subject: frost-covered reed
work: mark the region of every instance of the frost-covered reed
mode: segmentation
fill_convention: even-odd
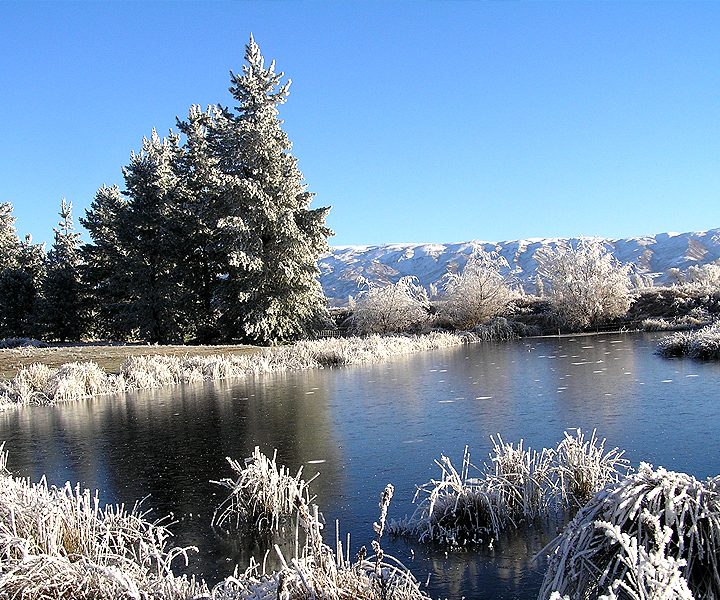
[[[322,537],[323,525],[320,521],[318,506],[310,504],[309,482],[301,480],[301,470],[293,477],[285,466],[278,465],[275,453],[271,460],[256,447],[252,456],[245,461],[245,467],[228,458],[238,478],[216,482],[231,490],[230,496],[219,505],[212,522],[219,527],[249,528],[259,531],[279,531],[281,525],[289,516],[294,516],[305,530],[304,543],[300,546],[298,536],[295,541],[295,555],[288,561],[278,546],[274,547],[280,561],[280,570],[269,574],[255,562],[242,575],[237,572],[212,589],[212,600],[237,600],[244,599],[273,600],[280,598],[303,600],[313,598],[384,600],[424,600],[428,599],[411,573],[398,561],[385,554],[381,546],[381,539],[385,530],[388,510],[394,489],[389,483],[381,495],[379,520],[373,525],[375,536],[371,543],[373,555],[368,557],[364,546],[355,560],[351,562],[349,535],[343,547],[337,521],[333,548],[325,544]]]
[[[703,360],[720,360],[720,322],[692,332],[678,332],[658,342],[656,353],[664,357],[686,357]]]
[[[643,463],[638,472],[599,492],[577,514],[560,535],[546,549],[549,553],[549,563],[539,598],[602,598],[609,600],[620,598],[663,600],[697,598],[720,599],[720,478],[699,481],[689,475],[658,469]]]
[[[605,452],[604,440],[598,440],[594,431],[588,440],[581,431],[565,434],[565,438],[554,448],[537,451],[525,447],[522,440],[516,445],[505,443],[500,436],[493,443],[490,463],[478,468],[472,464],[466,446],[461,469],[457,470],[445,455],[436,461],[442,476],[418,487],[415,499],[422,498],[411,518],[392,523],[391,530],[394,534],[411,536],[422,542],[435,542],[455,546],[476,545],[500,536],[502,532],[538,518],[543,518],[564,510],[574,510],[604,486],[618,482],[629,470],[628,464],[617,447]]]
[[[393,492],[393,485],[388,485],[381,495],[379,521],[374,523],[375,537],[370,544],[374,553],[368,556],[364,545],[353,561],[350,557],[349,537],[344,547],[336,522],[335,548],[326,545],[322,537],[322,525],[318,519],[316,511],[310,511],[308,505],[301,500],[297,502],[298,515],[306,532],[306,541],[301,551],[288,561],[276,545],[275,549],[280,559],[282,569],[270,574],[265,573],[255,564],[243,574],[236,574],[217,585],[212,591],[212,600],[274,600],[278,599],[299,600],[319,598],[343,600],[429,600],[429,596],[422,590],[419,583],[404,565],[383,551],[381,544],[388,508]]]
[[[281,524],[294,513],[299,500],[308,505],[311,501],[308,485],[315,477],[306,482],[302,477],[302,466],[293,477],[286,467],[277,463],[277,452],[275,451],[272,458],[267,457],[260,451],[259,447],[255,447],[252,456],[245,459],[244,465],[229,457],[227,459],[236,476],[235,480],[228,478],[213,482],[229,490],[231,494],[216,508],[212,521],[212,525],[225,529],[229,528],[251,530],[256,532],[279,531]]]
[[[51,404],[98,395],[221,379],[238,378],[278,371],[315,369],[354,364],[381,362],[399,356],[478,341],[477,335],[433,332],[425,335],[413,336],[371,336],[364,338],[335,338],[299,342],[294,345],[264,350],[254,354],[238,355],[187,356],[181,357],[161,355],[128,357],[122,366],[119,374],[107,374],[94,362],[66,364],[56,369],[37,363],[21,369],[13,380],[0,381],[0,410],[19,404]]]
[[[0,597],[46,600],[72,598],[76,600],[116,600],[120,598],[162,598],[168,600],[184,600],[207,597],[208,589],[202,584],[173,574],[171,566],[178,560],[185,561],[191,548],[171,548],[168,543],[170,535],[164,523],[148,521],[137,505],[129,511],[123,506],[101,507],[98,495],[67,484],[63,488],[49,487],[44,478],[38,484],[14,477],[6,471],[7,453],[0,447]]]

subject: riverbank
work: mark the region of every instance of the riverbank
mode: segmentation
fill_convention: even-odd
[[[156,350],[155,354],[144,352],[127,356],[117,372],[110,371],[94,360],[63,363],[58,367],[49,366],[42,358],[42,348],[27,348],[30,365],[19,367],[14,378],[0,382],[0,410],[27,404],[53,404],[101,395],[206,381],[244,377],[265,373],[292,370],[304,370],[379,362],[403,355],[479,341],[478,336],[468,333],[432,332],[424,335],[372,336],[361,338],[331,338],[320,340],[298,342],[291,346],[267,348],[240,347],[236,353],[225,352],[226,347],[205,347],[209,349],[223,349],[223,353],[173,355],[161,352],[162,347],[141,347]]]

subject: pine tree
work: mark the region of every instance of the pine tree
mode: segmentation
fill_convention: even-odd
[[[6,269],[16,267],[20,251],[20,241],[18,238],[15,227],[15,218],[12,214],[13,208],[10,203],[0,203],[0,273]]]
[[[227,254],[223,249],[219,224],[223,222],[222,201],[223,176],[218,166],[219,161],[212,147],[210,134],[219,114],[219,109],[213,105],[204,111],[198,105],[192,105],[185,121],[178,120],[178,128],[186,139],[176,160],[175,169],[179,178],[177,212],[174,222],[179,259],[182,296],[181,305],[185,307],[190,325],[189,335],[200,343],[216,342],[221,337],[218,327],[219,306],[216,299],[219,277],[225,270]]]
[[[130,282],[128,300],[132,318],[141,338],[149,341],[162,343],[181,340],[184,332],[183,315],[179,301],[180,281],[177,267],[179,250],[177,240],[179,230],[177,208],[178,179],[174,169],[179,152],[179,140],[176,135],[162,140],[153,129],[150,139],[145,137],[140,154],[132,153],[130,163],[123,171],[126,187],[124,194],[128,197],[127,219],[119,233],[120,246],[124,249]]]
[[[258,46],[251,35],[246,51],[242,75],[231,74],[230,92],[238,103],[234,112],[225,109],[216,120],[212,137],[224,177],[223,194],[225,217],[218,222],[219,235],[230,258],[220,292],[223,311],[222,322],[228,335],[259,343],[270,343],[298,338],[327,318],[325,300],[318,279],[317,259],[327,248],[327,239],[332,233],[324,224],[329,208],[309,209],[313,194],[307,191],[295,157],[290,154],[291,144],[278,117],[278,107],[288,99],[290,82],[281,82],[285,74],[276,72],[274,61],[267,68]]]
[[[102,186],[97,192],[81,223],[89,233],[92,242],[81,247],[82,264],[81,269],[81,279],[88,297],[93,335],[118,340],[125,340],[132,334],[133,324],[131,318],[128,299],[131,282],[129,263],[121,235],[128,217],[128,203],[122,196],[117,186]]]
[[[3,231],[1,236],[9,252],[4,261],[5,266],[0,273],[0,337],[37,337],[40,333],[39,320],[40,290],[45,273],[45,253],[43,244],[34,244],[29,234],[21,242],[15,232],[11,204],[3,205]]]
[[[80,234],[74,230],[72,214],[72,204],[62,198],[59,225],[54,230],[54,240],[53,245],[47,256],[47,270],[43,285],[42,316],[45,337],[63,342],[70,340],[79,340],[85,331],[86,321],[85,303],[80,278]]]

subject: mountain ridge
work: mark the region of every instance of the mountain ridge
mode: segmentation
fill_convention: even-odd
[[[528,293],[534,292],[537,269],[533,254],[542,247],[555,247],[563,243],[576,243],[582,239],[599,239],[620,262],[632,264],[634,272],[657,285],[668,283],[667,271],[672,268],[684,270],[693,265],[700,265],[720,260],[720,228],[681,233],[671,232],[627,238],[610,238],[583,236],[567,238],[553,237],[536,237],[497,242],[476,240],[443,244],[433,243],[402,243],[363,245],[335,245],[318,260],[321,285],[331,305],[341,306],[363,289],[366,281],[376,285],[392,283],[405,276],[415,276],[423,286],[440,288],[445,273],[462,269],[469,255],[477,249],[497,252],[509,262],[509,271]]]

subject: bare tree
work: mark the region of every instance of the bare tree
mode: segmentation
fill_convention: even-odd
[[[549,286],[549,296],[561,320],[571,327],[580,329],[595,326],[605,320],[621,316],[627,312],[630,304],[630,265],[623,265],[607,251],[600,240],[588,238],[582,240],[574,247],[567,243],[559,244],[556,248],[542,247],[535,254],[539,273]]]

